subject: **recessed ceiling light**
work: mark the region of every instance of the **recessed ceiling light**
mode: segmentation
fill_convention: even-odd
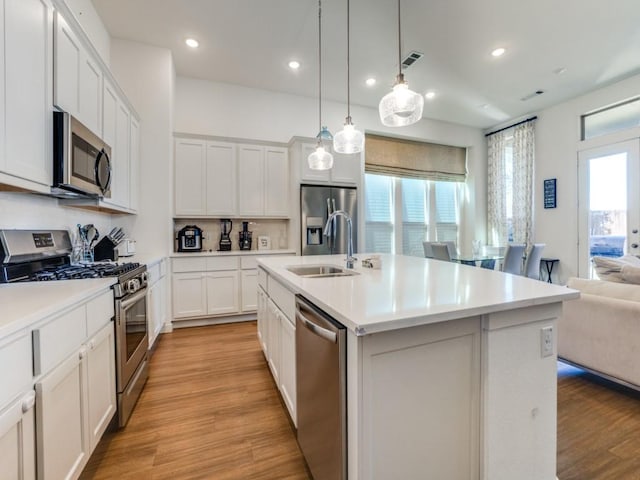
[[[196,48],[199,46],[199,42],[195,39],[191,38],[187,38],[185,41],[186,45],[192,48]]]
[[[554,70],[553,73],[557,75],[561,75],[565,73],[568,70],[564,67],[561,67]]]
[[[429,99],[433,99],[436,95],[437,94],[433,91],[428,91],[425,95],[426,98]]]
[[[489,108],[490,106],[491,105],[484,103],[486,104],[482,104],[478,106],[478,108],[482,109],[486,109],[485,110]]]
[[[293,60],[289,62],[288,65],[291,69],[296,70],[300,67],[300,63],[297,61]]]
[[[374,86],[376,83],[376,79],[372,77],[367,79],[366,80],[366,85],[369,86]]]
[[[499,57],[503,55],[506,51],[506,49],[502,47],[494,49],[491,53],[491,55],[495,57]]]

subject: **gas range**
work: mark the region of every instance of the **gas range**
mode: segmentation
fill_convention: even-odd
[[[72,264],[49,267],[37,271],[25,278],[20,279],[20,281],[44,281],[63,280],[93,278],[113,277],[114,276],[121,277],[130,272],[133,272],[141,268],[139,263],[101,263],[94,263]]]

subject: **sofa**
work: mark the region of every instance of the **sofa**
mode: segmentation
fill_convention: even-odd
[[[590,280],[578,278],[570,278],[566,286],[581,291],[580,299],[565,302],[563,306],[563,315],[558,324],[558,358],[580,366],[618,382],[640,389],[640,284],[621,283],[619,279],[613,281],[605,280]]]

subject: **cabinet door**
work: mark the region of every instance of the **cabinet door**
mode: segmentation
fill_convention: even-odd
[[[301,147],[300,170],[301,174],[301,179],[303,182],[322,183],[329,183],[330,179],[330,170],[313,170],[309,168],[308,161],[308,156],[316,150],[316,144],[302,144]]]
[[[241,286],[242,308],[242,312],[251,312],[257,310],[258,297],[257,294],[257,269],[252,270],[241,270]]]
[[[261,287],[257,287],[258,310],[257,311],[257,331],[258,339],[265,356],[267,355],[267,297],[265,292]]]
[[[84,349],[73,354],[36,384],[36,411],[37,477],[41,480],[54,480],[72,478],[77,478],[87,458],[88,440],[85,435],[83,413],[86,401],[83,390],[83,363],[80,358],[84,356]]]
[[[128,109],[122,102],[118,102],[118,107],[116,113],[116,133],[115,146],[112,152],[113,165],[111,190],[112,194],[110,202],[125,208],[129,207],[130,163],[129,159],[130,151],[130,114]]]
[[[334,164],[331,170],[331,179],[332,183],[338,183],[354,185],[359,185],[362,172],[362,154],[344,154],[334,153]]]
[[[79,39],[71,29],[59,12],[55,17],[54,60],[54,105],[78,118],[80,117],[80,86],[82,55],[83,48]]]
[[[128,207],[137,212],[139,206],[140,170],[140,126],[137,120],[131,117],[130,126],[130,152],[129,156],[130,166],[130,180],[129,193],[130,197]]]
[[[206,315],[207,311],[207,301],[205,287],[205,280],[202,273],[178,273],[173,275],[173,318],[181,318]]]
[[[295,327],[286,317],[281,311],[280,313],[280,345],[281,349],[280,364],[280,389],[282,397],[286,405],[294,425],[297,426],[296,411],[296,368]]]
[[[114,328],[113,322],[110,322],[87,343],[86,381],[87,401],[87,411],[89,446],[89,453],[93,451],[116,411],[116,392]]]
[[[264,175],[264,147],[249,145],[240,145],[238,148],[238,181],[239,213],[242,216],[261,216],[265,214],[264,195],[265,190]]]
[[[207,142],[206,153],[206,215],[218,215],[233,216],[237,214],[236,189],[236,147],[232,144],[220,142]]]
[[[268,300],[267,317],[268,328],[267,331],[267,358],[269,366],[277,386],[280,385],[279,373],[280,365],[280,324],[279,311],[276,305],[270,299]]]
[[[175,146],[175,170],[174,174],[175,184],[175,212],[176,216],[206,215],[206,170],[205,166],[206,150],[206,142],[197,140],[176,139]]]
[[[265,147],[265,154],[265,215],[270,216],[281,216],[288,217],[290,205],[289,198],[289,170],[287,150],[283,148]]]
[[[4,1],[4,21],[2,34],[4,41],[4,88],[0,94],[4,94],[4,108],[0,115],[3,115],[5,151],[1,153],[0,165],[6,173],[44,185],[52,185],[52,130],[51,81],[52,7],[48,0]]]
[[[83,124],[97,135],[101,137],[102,129],[101,125],[102,115],[102,71],[100,67],[87,53],[85,49],[82,49],[81,61],[80,65],[79,118]]]
[[[113,154],[115,148],[117,125],[118,99],[118,95],[115,89],[108,80],[105,79],[103,87],[103,99],[102,116],[103,134],[102,138],[106,144],[110,146],[112,150],[112,168],[114,161]]]
[[[239,289],[238,272],[235,270],[229,271],[206,272],[206,279],[207,314],[212,315],[238,313],[240,309],[239,302]]]
[[[0,416],[0,465],[2,469],[1,478],[13,480],[35,480],[35,439],[34,412],[35,392],[31,391],[18,400],[4,409]]]

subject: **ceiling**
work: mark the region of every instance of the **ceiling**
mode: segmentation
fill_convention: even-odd
[[[425,101],[424,117],[483,128],[526,115],[640,72],[640,0],[537,0],[529,2],[509,0],[402,0],[402,56],[414,50],[425,55],[404,72],[410,88],[423,94],[430,90],[436,92],[435,98]],[[112,36],[167,48],[172,51],[178,75],[318,98],[318,2],[314,0],[91,0]],[[397,3],[393,0],[351,0],[351,103],[376,108],[381,97],[390,90],[398,70]],[[346,0],[323,0],[322,85],[324,99],[346,102]],[[190,49],[183,41],[191,35],[201,43],[198,49]],[[495,47],[506,47],[506,53],[497,59],[489,54]],[[286,66],[291,59],[297,59],[302,65],[295,73]],[[364,82],[367,77],[376,77],[377,85],[368,88]],[[527,100],[522,99],[539,90],[545,92]]]

